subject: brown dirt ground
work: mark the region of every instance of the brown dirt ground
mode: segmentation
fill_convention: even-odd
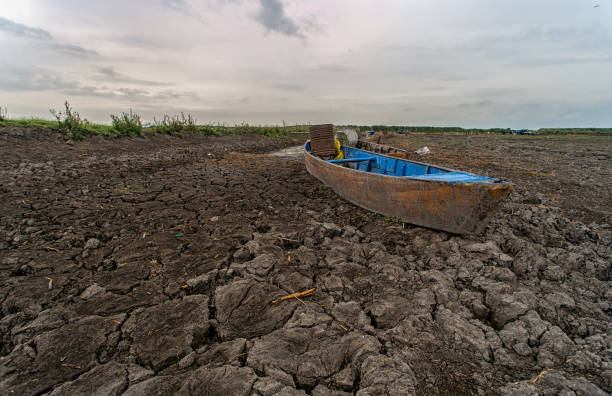
[[[209,137],[91,138],[67,145],[56,131],[42,129],[0,128],[0,389],[2,394],[93,394],[313,395],[552,394],[606,394],[612,390],[611,249],[611,139],[566,139],[423,136],[395,138],[389,142],[414,149],[426,145],[433,151],[427,162],[508,178],[517,186],[482,236],[459,236],[398,223],[345,202],[307,173],[300,158],[267,155],[270,151],[301,143],[299,139],[276,139],[257,136]],[[276,304],[271,301],[283,295],[315,287],[313,295]]]

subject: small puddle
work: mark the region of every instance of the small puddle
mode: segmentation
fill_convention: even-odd
[[[270,153],[270,155],[285,157],[301,157],[303,154],[303,145],[297,145],[299,146],[294,146],[290,147],[274,152]]]

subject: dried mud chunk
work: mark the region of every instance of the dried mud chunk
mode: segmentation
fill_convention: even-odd
[[[368,356],[379,353],[380,343],[373,337],[354,332],[337,339],[338,333],[334,330],[321,334],[317,328],[283,328],[261,338],[257,340],[249,351],[247,365],[274,377],[283,382],[273,371],[281,371],[290,377],[295,376],[299,386],[308,387],[313,387],[324,379],[341,371],[344,365],[354,364],[358,366]]]
[[[520,365],[518,361],[514,355],[509,351],[505,348],[500,348],[495,350],[493,354],[494,358],[496,364],[509,368],[516,368]]]
[[[539,388],[547,390],[546,394],[570,394],[596,396],[603,396],[609,394],[590,382],[583,377],[574,379],[569,379],[565,377],[566,373],[562,371],[556,371],[552,370],[542,375],[539,384]]]
[[[566,274],[562,267],[557,265],[552,265],[545,269],[544,273],[543,274],[544,278],[551,281],[560,281],[564,279]]]
[[[245,265],[247,272],[253,275],[262,277],[266,275],[273,269],[275,264],[277,264],[278,260],[274,255],[270,254],[263,254],[244,264]]]
[[[348,396],[352,395],[352,393],[342,392],[344,391],[333,390],[326,387],[322,385],[317,385],[313,390],[311,394],[313,396]]]
[[[447,333],[454,335],[457,341],[467,343],[467,348],[475,348],[484,360],[489,361],[490,359],[489,345],[482,330],[458,315],[445,308],[439,308],[436,314],[436,320]]]
[[[125,315],[119,315],[112,317],[89,316],[37,336],[33,339],[36,346],[36,356],[30,356],[24,348],[18,348],[3,360],[1,369],[6,375],[0,381],[0,389],[10,390],[15,393],[36,394],[60,382],[72,379],[76,376],[85,372],[96,365],[96,354],[108,348],[107,336],[117,330]],[[30,381],[34,377],[38,381]]]
[[[529,307],[517,299],[515,295],[510,293],[502,293],[495,291],[487,293],[485,300],[491,311],[491,319],[496,328],[501,329],[508,322],[527,312]]]
[[[531,310],[519,319],[524,322],[529,333],[528,343],[532,346],[535,346],[539,344],[539,340],[542,334],[547,331],[551,324],[541,319],[537,312]]]
[[[495,267],[492,271],[490,277],[498,281],[505,282],[514,282],[518,279],[517,278],[514,272],[507,268],[501,267]]]
[[[526,344],[528,341],[529,333],[525,325],[522,321],[519,320],[507,323],[504,327],[499,333],[499,335],[505,347],[511,349],[516,344],[522,343]]]
[[[329,267],[333,267],[336,265],[347,261],[347,259],[348,255],[341,249],[334,247],[325,255],[325,262]]]
[[[358,329],[368,333],[374,332],[374,329],[371,325],[371,320],[361,308],[360,304],[354,301],[349,302],[343,302],[334,304],[332,308],[332,314],[335,319],[345,326]]]
[[[500,396],[539,396],[539,392],[537,390],[535,386],[529,383],[522,382],[520,383],[516,383],[508,384],[498,390]]]
[[[547,332],[543,334],[540,340],[540,345],[538,357],[538,365],[542,367],[550,367],[562,364],[571,353],[573,353],[576,347],[573,341],[557,326],[552,326]]]
[[[344,290],[343,282],[341,278],[333,274],[328,274],[319,278],[319,282],[323,282],[323,289],[330,293],[338,294]]]
[[[294,312],[291,318],[289,319],[284,327],[289,328],[299,327],[310,328],[317,326],[323,327],[329,325],[333,319],[330,316],[323,312],[316,312],[313,308],[305,306],[298,306]]]
[[[246,357],[245,348],[247,339],[241,338],[214,345],[209,349],[197,355],[195,359],[198,365],[221,366],[229,364],[241,358]]]
[[[122,389],[127,385],[127,366],[112,362],[94,368],[88,372],[80,376],[76,380],[64,384],[54,389],[50,396],[70,395],[77,396],[81,395],[86,396],[90,395],[101,396],[112,396],[120,394]]]
[[[95,283],[94,283],[83,291],[80,296],[83,299],[87,300],[100,293],[104,293],[106,290],[105,288],[101,287]]]
[[[245,396],[249,396],[257,377],[251,368],[227,366],[212,368],[204,366],[192,373],[176,394],[177,396],[198,395],[215,394],[220,395]]]
[[[278,394],[285,386],[272,378],[268,377],[259,378],[253,385],[253,391],[260,395],[265,396],[270,396]]]
[[[312,267],[316,267],[318,263],[318,259],[314,251],[310,249],[305,246],[300,246],[297,250],[293,252],[293,257],[295,261],[301,264]]]
[[[133,340],[130,350],[143,365],[152,367],[155,371],[159,371],[174,361],[178,360],[190,352],[200,344],[204,342],[210,326],[208,318],[208,297],[201,295],[187,296],[180,300],[170,301],[150,308],[140,309],[134,312],[122,327],[123,335]]]
[[[487,241],[489,242],[481,243],[476,243],[465,246],[465,250],[469,252],[480,253],[485,253],[492,254],[499,253],[500,251],[499,247],[492,241]]]
[[[194,278],[189,279],[186,283],[189,288],[190,294],[196,294],[205,292],[210,284],[216,279],[219,270],[215,270],[209,271]]]
[[[121,396],[140,396],[144,395],[153,396],[174,396],[181,385],[184,377],[178,376],[157,376],[159,377],[154,377],[134,385],[130,385],[126,391]]]
[[[127,293],[134,287],[147,278],[150,274],[150,272],[146,265],[142,265],[141,263],[129,263],[127,264],[119,264],[114,271],[104,271],[99,274],[99,284],[108,291],[111,292],[123,294]]]
[[[354,369],[351,367],[346,367],[332,377],[332,381],[333,386],[346,391],[351,391],[355,383],[356,377]]]
[[[276,276],[275,281],[281,288],[290,293],[305,290],[312,288],[313,282],[312,278],[303,275],[295,271],[288,273],[283,273]]]
[[[286,294],[286,293],[275,286],[263,282],[238,281],[217,288],[215,293],[216,309],[216,317],[219,322],[218,333],[221,338],[226,340],[238,337],[249,338],[260,336],[268,333],[275,329],[282,327],[292,314],[297,301],[286,301],[276,304],[271,304],[272,300]]]
[[[432,270],[430,271],[424,271],[420,273],[421,279],[425,284],[431,284],[431,288],[434,292],[436,296],[436,300],[437,304],[445,304],[451,301],[456,301],[459,296],[458,291],[454,286],[453,278],[446,273],[436,270]]]
[[[339,226],[334,223],[323,223],[322,226],[316,227],[318,228],[314,231],[318,234],[328,237],[332,238],[335,236],[341,235],[342,234],[342,230]]]
[[[367,357],[361,366],[360,373],[360,389],[357,393],[358,396],[381,395],[415,395],[416,393],[414,386],[415,380],[414,375],[410,367],[405,363],[400,360],[381,355]]]
[[[575,300],[566,293],[559,292],[555,292],[546,295],[544,298],[538,301],[538,311],[543,318],[554,323],[560,321],[564,315],[564,311],[575,309]]]
[[[48,309],[41,312],[39,314],[34,320],[23,326],[15,326],[10,333],[14,336],[19,335],[29,336],[60,327],[66,323],[66,316],[68,316],[67,312],[60,308],[56,308],[52,309]]]
[[[130,385],[137,383],[149,378],[155,374],[152,370],[149,370],[135,364],[130,364],[127,366],[128,374],[128,378]]]
[[[408,300],[399,296],[388,295],[378,300],[371,304],[369,311],[374,320],[373,327],[384,329],[392,328],[398,324],[406,315],[406,307],[410,304]]]
[[[92,238],[88,239],[84,246],[84,248],[85,250],[96,249],[100,246],[100,240],[99,240],[95,238]]]

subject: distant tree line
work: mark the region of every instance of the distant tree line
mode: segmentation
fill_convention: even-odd
[[[402,133],[402,132],[431,133],[463,133],[467,134],[492,133],[498,133],[505,134],[515,132],[510,128],[473,128],[451,127],[419,126],[376,125],[345,125],[337,127],[342,128],[350,128],[362,131],[366,131],[373,130],[377,132],[383,132],[390,131]],[[541,128],[539,129],[530,131],[539,134],[578,134],[601,135],[612,135],[612,128]]]

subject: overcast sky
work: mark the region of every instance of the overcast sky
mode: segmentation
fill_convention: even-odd
[[[90,0],[0,0],[0,106],[8,108],[10,117],[50,116],[49,107],[60,109],[65,98],[88,120],[109,123],[109,114],[134,109],[147,121],[166,113],[191,112],[200,123],[212,122],[265,124],[303,123],[436,125],[440,126],[537,128],[541,127],[612,126],[612,0],[396,0]]]

